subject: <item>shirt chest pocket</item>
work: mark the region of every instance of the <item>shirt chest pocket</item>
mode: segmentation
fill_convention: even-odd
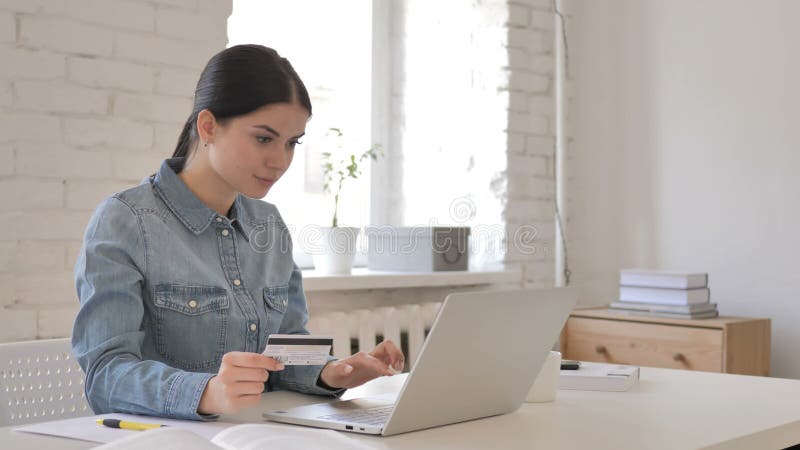
[[[288,306],[288,284],[274,286],[263,288],[263,297],[266,309],[267,317],[268,334],[278,333]]]
[[[156,343],[158,352],[175,367],[193,371],[211,369],[216,369],[220,363],[225,346],[227,324],[230,302],[226,290],[218,287],[173,285],[156,285],[154,300],[155,305]]]

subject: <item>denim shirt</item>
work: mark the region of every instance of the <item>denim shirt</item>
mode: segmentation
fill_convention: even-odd
[[[109,197],[98,206],[89,222],[75,269],[76,286],[81,305],[75,321],[72,339],[73,352],[86,375],[85,390],[94,413],[122,412],[188,419],[214,418],[196,412],[206,384],[218,371],[224,354],[231,351],[263,352],[267,337],[272,333],[309,334],[305,327],[308,317],[300,270],[293,262],[291,242],[286,225],[274,205],[238,195],[228,217],[219,215],[199,200],[177,176],[185,161],[184,157],[165,160],[158,172],[138,186]],[[340,395],[343,390],[330,390],[316,385],[322,366],[287,366],[283,371],[271,372],[265,390],[288,389],[310,394]]]

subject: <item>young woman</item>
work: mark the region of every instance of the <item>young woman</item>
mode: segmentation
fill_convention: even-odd
[[[182,131],[173,158],[164,161],[157,173],[133,188],[114,195],[102,202],[89,222],[75,270],[76,285],[81,304],[73,329],[72,348],[86,375],[86,394],[95,413],[123,412],[189,419],[206,419],[258,404],[264,390],[287,389],[322,395],[339,395],[346,389],[403,368],[404,357],[394,343],[384,342],[368,354],[360,353],[343,360],[330,359],[325,366],[286,366],[261,354],[271,333],[304,334],[308,317],[300,270],[294,265],[288,230],[275,206],[260,200],[288,169],[312,111],[308,91],[288,61],[271,49],[255,45],[234,46],[213,56],[202,73],[196,89],[193,110]]]

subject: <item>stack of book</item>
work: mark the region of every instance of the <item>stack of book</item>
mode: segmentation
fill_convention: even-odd
[[[713,318],[718,316],[717,305],[710,302],[710,292],[707,273],[695,273],[631,269],[620,271],[620,296],[618,301],[611,303],[609,310],[636,315],[645,315],[670,318],[697,319]]]

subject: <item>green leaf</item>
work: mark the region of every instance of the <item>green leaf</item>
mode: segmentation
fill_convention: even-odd
[[[338,226],[337,218],[339,196],[344,182],[347,178],[359,179],[362,173],[359,163],[367,161],[369,159],[375,161],[384,154],[381,144],[374,144],[364,151],[355,153],[345,153],[344,158],[340,158],[334,155],[333,151],[320,152],[325,164],[322,164],[324,185],[323,190],[327,193],[333,193],[335,196],[333,226]],[[342,129],[335,127],[329,127],[327,134],[336,138],[342,138],[343,134]],[[338,139],[336,142],[332,143],[337,153],[341,150],[346,150],[345,145],[342,139]]]

